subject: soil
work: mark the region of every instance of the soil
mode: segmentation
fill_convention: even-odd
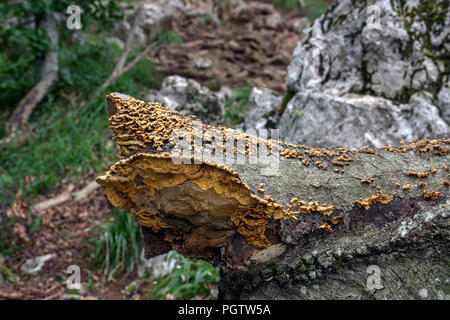
[[[101,224],[108,215],[111,208],[101,190],[97,188],[94,192],[81,199],[71,199],[36,213],[42,219],[40,228],[34,233],[28,228],[22,228],[23,232],[18,234],[19,244],[23,248],[9,255],[6,264],[16,277],[16,282],[12,285],[0,288],[0,298],[41,299],[70,299],[70,290],[67,289],[66,280],[72,273],[67,273],[67,268],[72,265],[80,267],[83,290],[80,299],[122,299],[121,289],[129,283],[123,279],[107,282],[102,282],[102,272],[92,272],[91,277],[94,283],[88,281],[88,271],[95,270],[94,266],[90,263],[93,246],[88,241],[94,234],[95,227]],[[40,271],[35,275],[25,273],[20,269],[27,259],[41,256],[52,253],[52,258],[46,262]],[[31,210],[21,198],[17,197],[13,206],[18,210]],[[74,190],[79,190],[93,180],[94,176],[86,176]],[[46,195],[49,199],[56,198],[60,191]],[[35,202],[40,202],[38,198]]]
[[[300,12],[294,13],[287,13],[274,7],[271,3],[260,1],[245,1],[246,5],[236,7],[232,10],[223,14],[222,19],[216,21],[207,15],[180,16],[172,20],[172,28],[182,39],[184,43],[180,46],[172,46],[162,51],[154,62],[160,70],[164,70],[169,74],[175,74],[194,79],[206,85],[212,89],[219,89],[221,85],[236,87],[248,84],[255,86],[265,86],[281,95],[286,92],[285,78],[292,53],[301,36],[301,30],[298,25],[303,19]]]

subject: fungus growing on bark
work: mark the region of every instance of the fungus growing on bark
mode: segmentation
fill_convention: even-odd
[[[408,176],[414,176],[418,178],[426,178],[430,176],[430,172],[423,172],[407,171],[403,171],[404,174]]]
[[[377,194],[363,200],[361,199],[355,201],[356,205],[361,208],[363,208],[367,210],[374,204],[378,202],[383,204],[387,204],[393,200],[393,197],[388,196],[385,194]]]
[[[208,257],[239,251],[239,256],[249,256],[250,252],[280,243],[280,225],[291,223],[319,226],[322,230],[333,231],[331,226],[340,223],[351,208],[368,210],[375,203],[388,205],[394,198],[383,194],[381,190],[393,191],[392,179],[383,179],[383,174],[366,168],[374,161],[379,161],[377,167],[387,170],[393,179],[400,179],[401,170],[383,157],[390,157],[388,150],[378,152],[367,148],[356,149],[307,147],[253,136],[231,129],[220,126],[216,128],[199,122],[194,116],[184,116],[159,103],[145,102],[120,94],[107,95],[110,126],[114,132],[113,139],[120,147],[119,160],[102,176],[96,180],[102,187],[108,199],[114,206],[130,210],[143,227],[148,257],[174,249],[185,255]],[[258,148],[267,145],[266,153],[279,156],[279,176],[263,176],[259,171],[267,164],[249,163],[249,156],[261,152]],[[450,139],[424,140],[400,146],[403,153],[408,145],[414,153],[424,149],[441,152],[450,143]],[[245,164],[216,161],[219,151],[237,158],[242,155]],[[334,171],[343,174],[335,178],[332,172],[327,172],[325,163],[331,163],[339,163]],[[190,137],[186,141],[187,155],[176,148],[183,137]],[[438,173],[427,181],[431,187],[439,189],[435,182],[435,176],[440,177],[439,186],[444,189],[441,178]],[[360,181],[378,187],[376,195],[360,185]],[[359,173],[377,177],[377,186],[372,177],[366,181],[354,178]],[[226,145],[227,137],[232,137],[231,146]],[[436,198],[438,194],[434,193],[427,197]],[[300,200],[309,198],[308,202]]]
[[[428,190],[424,190],[424,198],[428,200],[435,200],[440,198],[443,197],[443,193],[441,192],[429,192]]]
[[[329,223],[325,223],[319,227],[321,229],[325,231],[331,232],[333,231],[331,225]]]

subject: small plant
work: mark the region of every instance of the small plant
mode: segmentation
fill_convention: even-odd
[[[4,258],[0,253],[0,284],[4,283],[8,283],[13,284],[16,282],[16,278],[15,276],[9,268],[4,265]]]
[[[205,13],[200,15],[200,18],[205,21],[205,22],[216,26],[220,24],[218,21],[212,14],[209,13]]]
[[[215,268],[205,261],[188,259],[175,251],[171,251],[167,256],[169,264],[174,263],[174,267],[170,273],[164,278],[154,279],[151,274],[147,274],[141,279],[132,283],[124,292],[128,295],[138,295],[146,299],[155,299],[159,300],[164,299],[212,299],[216,297],[217,287],[220,277],[218,268]]]
[[[295,109],[294,111],[295,117],[299,117],[303,116],[304,112],[305,111],[301,110]]]
[[[112,220],[108,222],[97,230],[96,236],[89,241],[95,245],[94,257],[93,262],[96,267],[104,270],[104,279],[109,280],[126,271],[126,275],[130,274],[139,263],[143,240],[141,229],[138,223],[128,211],[122,210],[115,208],[112,212]]]
[[[318,18],[323,14],[326,12],[328,5],[326,2],[319,0],[305,0],[305,16],[311,21],[313,21]]]
[[[180,35],[179,35],[175,32],[171,30],[165,30],[167,31],[163,31],[158,34],[157,37],[158,42],[162,45],[168,45],[170,44],[179,45],[183,44],[183,40]]]

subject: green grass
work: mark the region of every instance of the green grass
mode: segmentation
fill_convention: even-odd
[[[0,284],[8,285],[9,284],[13,284],[17,281],[16,277],[10,269],[4,265],[4,261],[5,259],[0,252]]]
[[[109,92],[117,91],[140,97],[150,87],[159,87],[164,76],[157,71],[151,63],[143,60],[133,69],[100,95],[88,103],[84,108],[80,108],[81,102],[89,99],[89,94],[104,82],[111,72],[119,52],[115,46],[99,40],[86,40],[71,48],[63,48],[61,54],[61,77],[55,88],[34,111],[29,123],[32,133],[25,144],[14,143],[0,146],[0,186],[8,189],[15,185],[21,187],[26,195],[31,193],[35,194],[47,191],[63,179],[69,181],[89,172],[102,172],[105,166],[110,165],[115,156],[114,150],[106,145],[111,135],[108,125],[105,96]],[[34,181],[25,188],[23,181],[24,176],[34,177]],[[7,117],[3,116],[1,120],[5,121]],[[74,98],[68,93],[75,93]]]
[[[139,262],[141,252],[143,243],[143,238],[141,229],[138,223],[128,211],[122,210],[116,208],[113,210],[109,221],[105,222],[102,226],[98,228],[96,235],[90,241],[95,246],[93,261],[94,267],[104,270],[104,279],[108,280],[126,272],[126,276],[132,272]]]
[[[104,82],[111,73],[120,52],[119,47],[93,36],[89,37],[68,47],[62,47],[60,51],[60,60],[61,70],[58,82],[35,109],[28,123],[30,134],[25,143],[14,142],[9,144],[0,144],[0,207],[8,207],[14,199],[14,194],[20,189],[23,193],[24,198],[32,194],[39,194],[47,192],[57,185],[66,185],[88,173],[101,173],[116,160],[116,153],[110,143],[111,133],[108,122],[105,94],[116,91],[142,98],[148,88],[159,88],[163,79],[163,74],[157,71],[151,61],[141,60],[135,67],[96,97],[92,97],[92,93]],[[8,244],[0,238],[0,249],[4,252],[9,251],[8,247],[14,247],[14,239],[9,239]],[[5,122],[9,116],[8,110],[0,112],[0,127],[4,127]],[[0,227],[11,229],[13,222],[0,220]],[[39,219],[32,219],[28,227],[35,229],[39,223]],[[132,53],[128,59],[132,59],[138,53]],[[7,76],[2,74],[0,65],[0,79]],[[28,183],[24,183],[26,176]]]
[[[171,30],[167,30],[159,33],[158,32],[157,38],[158,42],[162,45],[171,45],[169,44],[175,45],[179,45],[183,44],[183,41],[180,35],[179,35],[175,32]]]
[[[203,299],[205,300],[213,298],[212,290],[216,290],[220,279],[219,269],[214,267],[205,261],[189,259],[184,257],[175,251],[171,251],[168,255],[166,259],[175,261],[175,267],[166,277],[158,279],[153,279],[151,274],[147,274],[142,278],[125,289],[125,295],[130,296],[138,294],[145,299],[157,300],[168,299]]]

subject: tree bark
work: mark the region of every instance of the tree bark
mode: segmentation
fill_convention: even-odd
[[[53,14],[47,13],[37,26],[46,30],[49,36],[51,45],[43,60],[37,66],[36,73],[40,80],[27,94],[19,103],[9,120],[5,125],[5,137],[4,142],[8,142],[11,140],[11,136],[18,131],[23,129],[37,104],[42,100],[55,83],[58,77],[59,64],[58,63],[58,41],[59,37],[56,18]]]
[[[113,205],[130,209],[142,224],[147,258],[164,253],[172,249],[190,257],[201,257],[221,268],[220,299],[449,299],[450,274],[449,265],[449,241],[450,237],[448,184],[449,176],[449,135],[431,140],[422,140],[395,147],[389,146],[376,150],[365,148],[346,150],[342,148],[328,149],[295,145],[238,134],[233,146],[241,140],[252,143],[257,141],[259,147],[267,142],[273,154],[279,155],[276,174],[262,176],[261,171],[268,163],[222,164],[213,161],[213,156],[205,154],[199,163],[175,163],[173,139],[174,130],[199,125],[197,121],[155,103],[146,103],[121,94],[112,94],[107,97],[113,138],[121,147],[121,159],[105,175],[96,179]],[[211,144],[218,147],[205,132],[213,127],[200,124],[203,148]],[[220,132],[230,134],[236,131],[219,127]],[[245,155],[248,161],[250,152]]]

